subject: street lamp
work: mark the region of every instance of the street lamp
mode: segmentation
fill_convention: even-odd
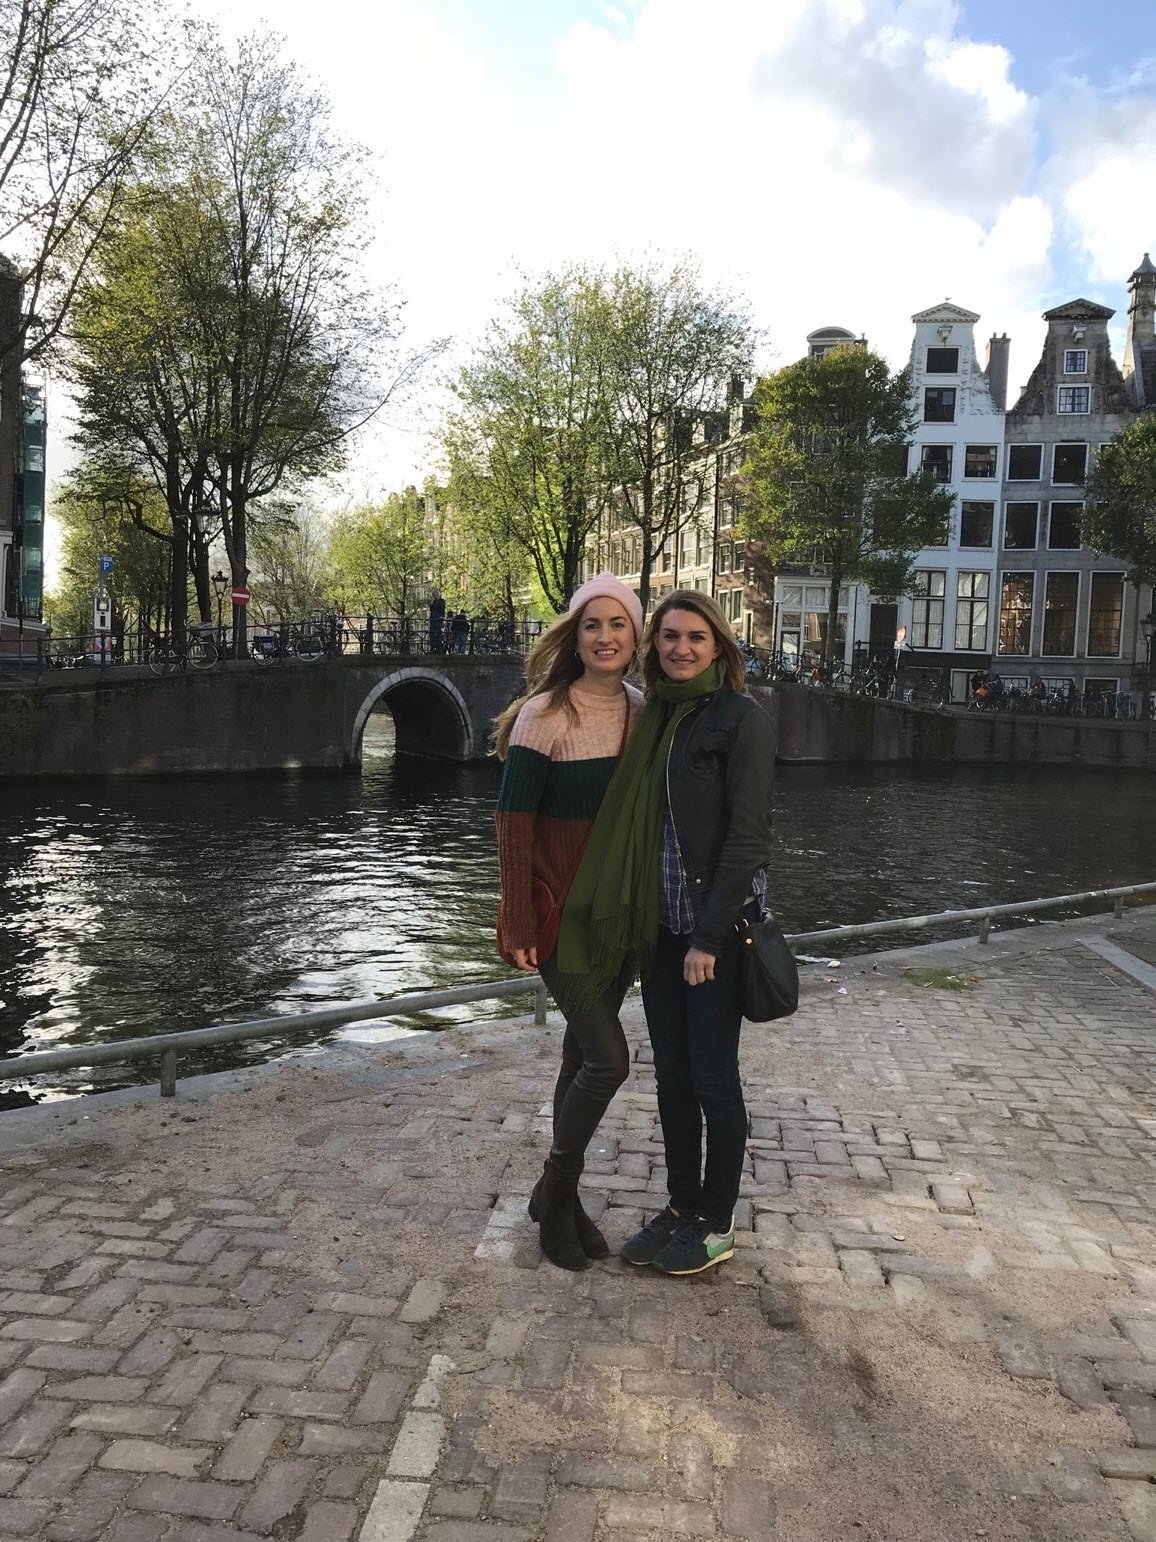
[[[222,635],[222,610],[224,595],[229,584],[229,580],[222,570],[219,568],[212,576],[211,580],[217,601],[217,630],[218,640]]]
[[[1151,612],[1139,622],[1145,642],[1147,654],[1145,676],[1145,683],[1142,716],[1146,718],[1150,716],[1153,683],[1152,672],[1152,659],[1154,635],[1156,635],[1156,619]]]

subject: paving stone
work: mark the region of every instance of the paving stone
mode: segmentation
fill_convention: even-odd
[[[763,1542],[775,1533],[775,1505],[773,1485],[763,1480],[739,1474],[731,1474],[724,1481],[721,1496],[721,1525],[725,1535],[748,1539],[752,1542]]]
[[[91,1467],[103,1443],[97,1436],[89,1434],[72,1434],[60,1438],[31,1470],[17,1491],[17,1497],[22,1499],[43,1498],[57,1498],[67,1493]]]
[[[696,1502],[664,1500],[650,1496],[612,1494],[603,1504],[603,1519],[607,1527],[639,1531],[650,1530],[666,1535],[714,1536],[715,1530],[714,1519],[709,1505]]]
[[[18,1458],[38,1456],[48,1448],[68,1423],[76,1405],[56,1400],[38,1400],[27,1405],[24,1410],[6,1425],[0,1436],[0,1455]]]
[[[240,1515],[241,1525],[262,1533],[268,1532],[297,1509],[308,1491],[316,1469],[315,1462],[298,1458],[273,1463],[253,1492]],[[230,1490],[240,1497],[241,1490]]]
[[[0,1536],[21,1536],[40,1531],[48,1520],[52,1510],[52,1502],[45,1499],[31,1499],[1,1498],[0,1503]]]
[[[551,1503],[546,1526],[546,1542],[594,1542],[596,1532],[598,1512],[598,1500],[594,1493],[563,1489],[556,1493]]]
[[[207,1388],[200,1399],[187,1416],[181,1428],[181,1437],[191,1440],[205,1440],[221,1443],[234,1433],[242,1410],[250,1395],[251,1389],[219,1383]],[[178,1412],[174,1411],[170,1417],[177,1418]]]
[[[91,1376],[57,1383],[43,1389],[46,1396],[63,1397],[81,1401],[114,1402],[134,1403],[140,1400],[149,1384],[148,1379],[117,1376]]]
[[[547,1500],[548,1473],[525,1466],[507,1466],[500,1469],[489,1509],[490,1514],[501,1519],[534,1521],[542,1512]]]
[[[1109,1480],[1109,1486],[1128,1525],[1132,1538],[1137,1542],[1156,1542],[1156,1485]]]
[[[387,1469],[389,1475],[394,1477],[429,1478],[436,1469],[445,1435],[445,1421],[440,1415],[427,1412],[411,1412],[404,1418],[391,1452]]]
[[[428,1515],[462,1519],[473,1519],[479,1516],[486,1500],[486,1490],[478,1487],[454,1487],[442,1485],[431,1492],[427,1508]]]
[[[209,1449],[169,1446],[142,1439],[125,1439],[114,1442],[100,1458],[100,1467],[142,1473],[164,1473],[177,1477],[196,1478],[211,1455]]]
[[[588,1488],[621,1490],[633,1492],[661,1491],[664,1485],[661,1469],[628,1460],[605,1460],[569,1453],[562,1460],[558,1473],[558,1482],[563,1485],[576,1485]]]
[[[46,1372],[20,1367],[9,1374],[0,1384],[0,1425],[4,1424],[23,1408],[39,1391],[47,1380]]]
[[[424,1323],[429,1321],[440,1311],[446,1296],[445,1286],[440,1281],[428,1279],[418,1279],[398,1314],[400,1321],[411,1323]]]
[[[145,1478],[128,1497],[128,1503],[134,1508],[146,1511],[224,1521],[232,1517],[242,1499],[242,1491],[236,1487],[207,1480],[201,1481],[158,1475]]]
[[[255,1478],[275,1445],[284,1427],[284,1421],[267,1415],[259,1415],[244,1420],[212,1468],[212,1477],[224,1481],[249,1481]]]
[[[354,1425],[377,1423],[391,1423],[398,1415],[411,1389],[412,1384],[409,1378],[390,1372],[379,1372],[372,1375],[361,1398],[350,1416],[350,1422]]]
[[[359,1542],[409,1542],[420,1522],[428,1491],[428,1485],[385,1479],[378,1486],[360,1533]]]

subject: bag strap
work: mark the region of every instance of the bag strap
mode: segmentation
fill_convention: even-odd
[[[629,691],[624,681],[622,686],[625,705],[625,712],[621,737],[616,759],[620,761],[624,753],[629,735],[631,712],[631,704]]]

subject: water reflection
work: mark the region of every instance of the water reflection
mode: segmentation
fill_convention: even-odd
[[[213,1022],[486,979],[503,973],[492,944],[497,875],[492,820],[497,768],[391,759],[387,719],[372,719],[361,778],[196,779],[6,788],[0,818],[0,1051],[198,1027]],[[1156,803],[1148,777],[1087,773],[796,767],[778,772],[775,864],[771,892],[785,927],[800,929],[1151,879],[1156,862]],[[187,1069],[211,1069],[267,1057],[270,1045],[230,1045],[199,1056]],[[60,1077],[58,1088],[121,1085],[152,1074],[146,1066]],[[441,1022],[509,1010],[498,1003],[439,1012]],[[28,1096],[0,1090],[0,1107]]]

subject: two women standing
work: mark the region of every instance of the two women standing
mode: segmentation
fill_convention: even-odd
[[[670,1205],[624,1245],[623,1257],[674,1274],[695,1273],[732,1256],[734,1210],[745,1151],[746,1117],[737,1065],[740,1022],[737,921],[761,906],[769,847],[773,740],[767,716],[742,691],[745,675],[741,654],[719,606],[697,591],[675,591],[657,608],[642,653],[646,706],[622,682],[641,636],[641,612],[636,595],[607,574],[577,590],[569,613],[539,641],[526,668],[530,693],[498,720],[497,745],[506,758],[498,811],[504,936],[518,967],[539,968],[567,1020],[556,1096],[553,1147],[530,1204],[547,1257],[572,1270],[609,1250],[582,1210],[576,1191],[586,1145],[628,1069],[628,1052],[618,1015],[626,988],[639,971],[656,1072],[670,1195]],[[561,903],[556,943],[540,896],[536,917],[532,882],[537,877]],[[621,737],[615,762],[609,704],[616,699]]]

